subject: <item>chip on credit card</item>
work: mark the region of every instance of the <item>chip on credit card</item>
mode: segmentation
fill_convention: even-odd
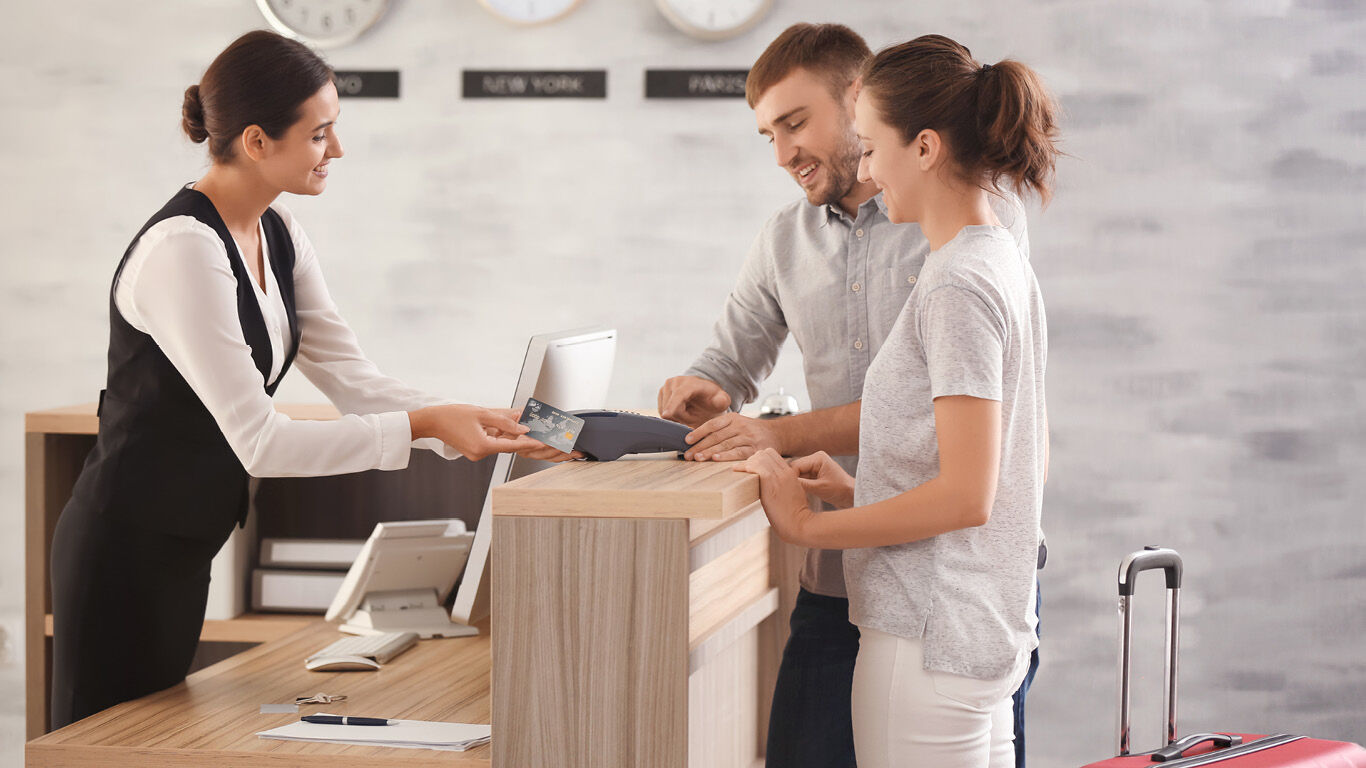
[[[518,422],[529,427],[528,436],[565,453],[571,452],[584,424],[584,419],[530,397]]]

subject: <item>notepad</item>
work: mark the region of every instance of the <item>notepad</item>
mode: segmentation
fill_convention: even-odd
[[[389,726],[326,725],[297,721],[257,734],[259,738],[372,746],[383,746],[403,748],[417,748],[450,751],[461,751],[490,742],[492,726],[485,724],[469,724],[407,720],[400,720]]]

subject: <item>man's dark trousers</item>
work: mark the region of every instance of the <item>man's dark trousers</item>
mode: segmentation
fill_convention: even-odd
[[[848,599],[824,596],[800,589],[790,622],[791,632],[781,663],[772,706],[766,750],[766,768],[847,768],[856,765],[851,720],[851,693],[854,668],[859,646],[859,629],[848,621]],[[1013,697],[1016,768],[1025,767],[1025,737],[1024,700],[1036,672],[1039,656],[1035,649],[1026,678]]]

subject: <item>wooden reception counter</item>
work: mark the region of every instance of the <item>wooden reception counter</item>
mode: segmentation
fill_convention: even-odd
[[[734,465],[657,459],[559,465],[495,489],[492,555],[492,627],[476,638],[426,641],[377,673],[314,673],[303,670],[303,658],[338,636],[314,616],[248,616],[204,625],[203,641],[260,644],[193,674],[179,686],[126,703],[46,735],[49,601],[46,575],[51,533],[98,427],[93,404],[26,415],[28,694],[27,766],[163,765],[188,767],[220,762],[237,766],[464,765],[526,768],[595,766],[747,768],[760,764],[771,696],[802,552],[775,540],[757,500],[757,478],[733,471]],[[319,691],[348,694],[345,713],[493,723],[493,743],[466,753],[260,741],[254,732],[286,723],[291,716],[258,714],[259,705]],[[295,418],[327,418],[336,413],[325,407],[288,407]],[[365,489],[378,492],[378,474]]]
[[[492,558],[494,764],[500,766],[574,768],[601,766],[748,768],[760,761],[768,707],[780,652],[775,616],[780,599],[770,564],[770,530],[758,500],[758,478],[733,471],[735,464],[649,460],[563,464],[494,490],[494,554]]]

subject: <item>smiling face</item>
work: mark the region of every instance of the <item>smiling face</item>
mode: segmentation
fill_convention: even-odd
[[[335,86],[329,81],[312,96],[300,105],[297,119],[278,140],[260,136],[262,150],[258,164],[259,172],[267,183],[285,192],[302,195],[318,195],[325,189],[330,160],[344,156],[344,152],[336,132],[336,123],[339,116],[339,102]]]
[[[769,139],[773,147],[776,162],[787,171],[803,190],[812,205],[837,204],[851,192],[857,183],[859,145],[854,130],[851,111],[852,97],[836,98],[831,92],[829,82],[800,67],[764,92],[755,104],[754,110],[759,133]]]
[[[924,130],[911,143],[904,142],[898,129],[884,122],[866,89],[858,94],[854,111],[854,124],[861,147],[861,157],[858,168],[858,180],[875,184],[881,191],[889,218],[893,223],[920,222],[923,204],[939,154],[940,147],[937,132]]]

